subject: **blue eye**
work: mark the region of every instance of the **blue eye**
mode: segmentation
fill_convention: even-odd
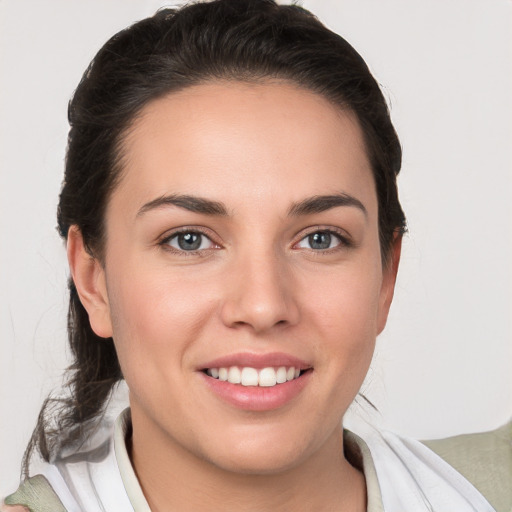
[[[199,232],[193,231],[185,231],[173,235],[165,240],[163,243],[179,251],[185,251],[189,252],[194,251],[198,251],[212,248],[216,246],[207,236]]]
[[[328,230],[322,231],[317,231],[308,235],[301,240],[297,245],[297,247],[315,250],[324,250],[331,249],[340,245],[342,241],[340,236]]]

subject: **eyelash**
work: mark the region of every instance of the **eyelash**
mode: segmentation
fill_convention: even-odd
[[[216,243],[206,231],[196,227],[183,227],[162,238],[157,244],[170,252],[185,256],[206,256],[210,250],[221,248],[220,244]],[[311,236],[318,234],[327,234],[336,238],[339,243],[336,246],[324,249],[316,249],[310,248],[305,250],[318,254],[328,254],[344,248],[349,248],[353,247],[353,243],[344,231],[335,229],[331,227],[325,228],[317,225],[314,229],[302,234],[299,240],[293,244],[293,248]],[[170,246],[170,242],[181,234],[186,234],[199,235],[209,240],[215,247],[204,249],[190,250],[178,249]]]
[[[306,250],[319,255],[325,254],[329,254],[336,251],[353,247],[354,243],[353,242],[344,230],[328,227],[316,226],[315,228],[302,233],[301,232],[300,239],[292,245],[295,247],[299,244],[315,234],[327,234],[336,238],[339,243],[334,247],[323,249],[316,249],[310,248]]]
[[[157,244],[166,250],[184,256],[206,256],[210,250],[219,248],[220,247],[205,230],[195,227],[183,227],[163,237]],[[202,236],[209,240],[215,247],[206,249],[188,250],[174,248],[169,244],[172,240],[183,234],[193,234]]]

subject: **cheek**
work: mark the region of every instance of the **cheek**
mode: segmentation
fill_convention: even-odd
[[[357,344],[362,337],[376,338],[381,282],[380,269],[367,266],[361,270],[355,267],[342,272],[332,272],[315,281],[315,286],[307,288],[308,299],[305,303],[309,315],[314,316],[319,327],[331,333],[331,337],[338,335],[340,339]]]
[[[356,265],[344,272],[334,272],[317,281],[315,287],[309,290],[306,317],[315,330],[311,335],[316,341],[316,350],[318,357],[324,361],[333,379],[342,379],[344,389],[351,381],[356,392],[364,377],[372,359],[378,327],[381,276],[380,265]]]
[[[213,285],[197,287],[201,284],[194,279],[171,272],[143,270],[139,265],[139,270],[132,269],[129,273],[124,269],[109,273],[108,289],[114,340],[123,372],[129,384],[131,375],[151,367],[151,375],[155,374],[169,378],[169,369],[181,367],[186,364],[187,348],[198,339],[211,320],[214,308]]]

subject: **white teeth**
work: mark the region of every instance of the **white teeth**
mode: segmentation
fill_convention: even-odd
[[[259,374],[259,385],[263,387],[271,387],[276,385],[277,381],[276,375],[276,371],[272,367],[268,367],[261,370]]]
[[[205,371],[209,376],[223,381],[227,381],[232,384],[240,384],[244,386],[249,386],[272,387],[277,384],[281,384],[295,379],[300,376],[300,370],[293,367],[267,367],[259,370],[251,367],[245,367],[241,368],[236,366],[231,367],[209,368]]]
[[[257,386],[259,381],[258,378],[258,372],[256,369],[248,367],[244,367],[242,370],[241,377],[241,384],[244,386]]]
[[[228,373],[228,382],[232,383],[233,384],[239,384],[241,381],[241,372],[239,368],[235,366],[229,368]]]
[[[276,380],[278,384],[286,382],[287,378],[287,371],[285,367],[279,367],[276,373]]]

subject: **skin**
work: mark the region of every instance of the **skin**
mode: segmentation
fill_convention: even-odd
[[[134,432],[130,446],[132,462],[152,510],[196,510],[214,502],[217,510],[366,510],[364,476],[347,462],[343,454],[342,417],[358,391],[371,361],[376,338],[385,325],[392,298],[400,250],[400,239],[394,242],[390,264],[383,268],[379,243],[375,186],[359,126],[353,114],[338,109],[320,96],[285,82],[250,84],[220,82],[192,87],[150,103],[130,129],[124,144],[122,179],[109,200],[106,217],[105,260],[101,262],[86,253],[79,230],[75,226],[69,231],[68,256],[73,277],[96,334],[114,338],[122,370],[129,387]],[[286,405],[269,411],[246,411],[225,402],[210,391],[197,367],[218,357],[238,352],[262,354],[281,351],[307,361],[312,368],[306,387]],[[227,215],[208,215],[171,205],[142,209],[153,200],[169,194],[193,195],[224,204]],[[312,197],[342,193],[356,199],[364,206],[337,206],[324,211],[290,215],[290,208]],[[202,249],[191,254],[177,248],[175,230],[182,227],[204,233]],[[331,249],[312,249],[308,236],[314,232],[331,230]]]

